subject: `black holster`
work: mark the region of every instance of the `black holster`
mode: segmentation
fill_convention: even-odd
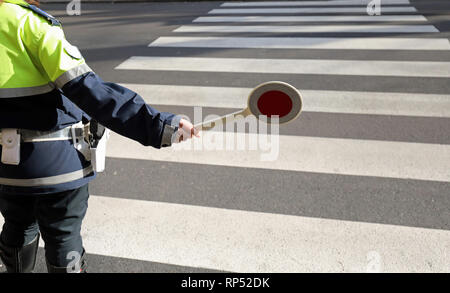
[[[102,138],[105,133],[106,128],[102,125],[97,122],[96,120],[92,119],[89,126],[90,128],[90,139],[91,139],[90,143],[91,147],[92,147],[96,148],[100,139]]]
[[[36,262],[36,257],[38,249],[39,239],[40,235],[38,234],[34,240],[28,244],[20,248],[8,247],[0,240],[0,257],[6,267],[8,273],[30,273],[34,270]]]

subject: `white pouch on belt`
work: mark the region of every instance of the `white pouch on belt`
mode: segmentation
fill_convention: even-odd
[[[14,165],[18,165],[20,162],[20,135],[17,129],[2,129],[1,132],[2,135],[1,140],[2,147],[1,160],[2,164]]]

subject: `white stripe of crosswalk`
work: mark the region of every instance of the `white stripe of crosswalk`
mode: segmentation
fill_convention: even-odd
[[[376,17],[368,15],[352,15],[326,16],[321,15],[317,16],[205,16],[196,18],[193,22],[265,22],[335,22],[401,22],[406,21],[423,22],[428,20],[422,15],[381,15]]]
[[[170,203],[135,200],[96,196],[91,196],[89,204],[89,209],[84,225],[83,234],[86,250],[90,253],[192,267],[197,267],[236,272],[367,272],[370,257],[379,257],[378,270],[385,272],[448,272],[450,268],[448,263],[449,255],[450,231],[440,230],[303,217],[176,204]]]
[[[356,38],[334,37],[270,37],[160,37],[149,45],[149,47],[186,47],[209,48],[242,48],[297,49],[333,49],[386,50],[450,50],[450,43],[448,39],[440,38],[427,39],[425,42],[423,38]]]
[[[208,14],[290,14],[303,13],[307,14],[324,13],[362,13],[367,14],[367,7],[317,7],[315,8],[247,8],[243,9],[235,8],[228,9],[224,8],[220,9],[214,9],[208,12]],[[391,7],[381,6],[381,13],[417,12],[416,8],[412,7]],[[373,17],[379,17],[377,16],[370,16]]]
[[[264,59],[242,58],[209,58],[187,57],[164,57],[142,56],[133,56],[115,68],[117,69],[128,70],[157,70],[180,71],[217,72],[271,73],[312,74],[347,75],[378,76],[435,77],[450,77],[450,62],[396,61],[376,61],[354,60],[335,60],[285,59]]]
[[[135,142],[115,134],[111,135],[107,157],[186,163],[280,170],[362,176],[370,176],[390,178],[425,180],[445,182],[450,182],[450,145],[384,141],[296,136],[274,135],[260,135],[245,133],[237,133],[205,132],[202,138],[187,142],[165,149],[149,149]],[[194,122],[203,121],[198,116],[193,118]]]
[[[376,92],[350,91],[337,91],[305,90],[301,89],[303,101],[303,111],[316,112],[363,114],[432,117],[450,118],[450,96],[446,95],[402,93]],[[224,108],[245,108],[248,96],[253,88],[216,87],[196,86],[166,85],[136,84],[121,84],[143,96],[147,103],[154,105],[185,106],[190,106]]]
[[[274,7],[281,6],[289,6],[293,7],[298,6],[340,6],[363,5],[365,6],[374,0],[340,0],[338,1],[263,1],[241,2],[227,2],[222,4],[221,7],[241,7],[270,6]],[[383,5],[406,5],[410,4],[410,0],[384,0],[380,3]]]
[[[374,272],[449,272],[450,268],[447,261],[449,257],[450,231],[440,230],[306,217],[206,207],[92,195],[89,200],[89,208],[82,228],[83,244],[88,253],[106,256],[140,260],[183,266],[238,272]],[[44,247],[44,241],[40,241],[40,246]],[[0,216],[0,225],[4,219]]]
[[[440,31],[432,25],[300,25],[280,26],[275,25],[271,26],[266,25],[231,26],[216,26],[212,25],[208,26],[190,25],[184,25],[174,30],[174,32],[187,33],[262,33],[260,32],[269,33],[434,33]]]
[[[316,218],[217,208],[91,195],[87,214],[82,227],[83,244],[88,253],[92,254],[185,266],[236,272],[375,272],[449,272],[450,268],[447,261],[449,257],[450,231],[441,230]],[[45,245],[45,241],[40,241],[41,248]],[[0,215],[0,226],[4,220]]]

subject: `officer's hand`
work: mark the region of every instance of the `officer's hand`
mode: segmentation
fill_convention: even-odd
[[[182,142],[180,141],[185,141],[190,138],[194,137],[200,137],[200,134],[198,129],[194,128],[193,124],[187,120],[185,119],[181,119],[180,121],[179,128],[177,132],[177,136],[175,140],[175,143]]]

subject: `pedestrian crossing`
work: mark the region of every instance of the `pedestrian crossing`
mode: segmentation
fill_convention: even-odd
[[[382,224],[372,231],[375,224],[334,220],[320,220],[316,218],[265,213],[257,216],[251,211],[241,210],[228,221],[221,213],[236,212],[228,209],[218,211],[208,206],[199,208],[209,212],[212,218],[199,218],[201,227],[183,230],[197,236],[183,234],[178,241],[189,244],[183,254],[193,258],[180,260],[155,259],[190,266],[241,272],[269,271],[278,272],[343,272],[367,271],[367,253],[375,250],[383,261],[382,271],[429,271],[429,267],[416,257],[424,257],[440,264],[440,270],[448,270],[447,265],[438,251],[448,256],[449,234],[447,230],[439,230],[442,246],[429,249],[427,257],[423,246],[414,248],[414,240],[427,241],[425,235],[411,227],[404,228],[404,234],[387,235],[392,226]],[[382,6],[382,16],[352,15],[365,13],[367,7],[324,7],[329,6],[368,4],[361,1],[296,1],[278,2],[234,2],[226,3],[193,20],[192,24],[179,26],[170,36],[161,36],[149,44],[149,49],[185,48],[200,48],[205,50],[234,49],[283,50],[287,49],[310,50],[390,50],[435,52],[450,50],[448,38],[439,38],[439,30],[431,24],[411,6],[392,7]],[[202,166],[297,172],[309,174],[329,174],[384,178],[391,180],[418,180],[440,182],[447,186],[450,181],[450,149],[448,144],[385,141],[377,140],[280,135],[277,161],[260,160],[263,150],[257,151],[184,150],[177,149],[149,150],[123,137],[113,136],[108,155],[114,159],[145,160],[197,166],[201,170]],[[363,76],[385,76],[449,78],[450,67],[447,61],[344,60],[330,59],[328,51],[319,59],[247,58],[216,57],[216,50],[209,56],[132,56],[116,67],[119,71],[133,70],[164,74],[168,72],[205,73],[213,77],[219,73],[310,75],[318,79],[324,75]],[[450,95],[392,92],[386,89],[378,91],[329,91],[325,89],[303,90],[305,112],[420,117],[448,118],[450,114]],[[246,106],[246,98],[251,88],[226,87],[170,84],[165,85],[124,83],[124,85],[142,94],[151,105],[240,109]],[[361,33],[366,35],[360,37],[306,36],[302,33]],[[409,1],[390,1],[386,5],[410,5]],[[415,33],[433,34],[425,40],[421,37],[410,37]],[[235,140],[240,136],[250,141],[252,134],[236,133]],[[379,37],[380,33],[397,33],[392,37]],[[183,205],[179,208],[195,209],[199,206]],[[200,240],[207,235],[213,238],[215,244],[206,239]],[[356,25],[349,22],[369,22],[370,24]],[[255,215],[260,220],[253,223],[251,215]],[[177,248],[176,243],[170,251],[172,256]],[[181,222],[188,223],[191,218],[186,216]],[[287,37],[276,35],[281,33],[292,34]],[[279,218],[265,221],[265,216]],[[262,225],[261,230],[251,225]],[[301,187],[296,196],[302,196]],[[348,224],[355,226],[339,229]],[[290,227],[290,219],[296,222]],[[258,22],[254,26],[247,22]]]
[[[160,150],[149,148],[113,133],[108,145],[107,171],[92,184],[89,207],[82,233],[87,252],[97,255],[211,270],[238,272],[450,272],[450,135],[450,88],[443,86],[450,77],[450,60],[442,58],[450,49],[449,39],[408,0],[382,0],[381,16],[368,16],[366,10],[369,0],[225,2],[185,24],[176,27],[169,35],[160,36],[147,45],[148,54],[130,57],[116,66],[115,70],[124,76],[120,83],[142,95],[148,104],[164,111],[185,111],[191,114],[194,107],[203,107],[205,114],[227,114],[245,107],[252,87],[275,77],[292,83],[302,92],[304,113],[295,122],[280,128],[278,137],[256,135],[252,133],[227,131],[223,149],[209,134],[204,133],[198,147],[185,148],[187,143]],[[258,149],[226,150],[228,138],[234,143],[238,141],[269,143]],[[135,71],[144,76],[143,82],[124,78]],[[154,79],[173,76],[180,78],[155,84]],[[419,79],[426,85],[418,91],[414,84]],[[389,132],[403,131],[395,140]],[[268,155],[276,155],[276,160],[263,160]],[[332,134],[324,135],[326,128],[334,129]],[[369,81],[374,87],[364,86]]]

